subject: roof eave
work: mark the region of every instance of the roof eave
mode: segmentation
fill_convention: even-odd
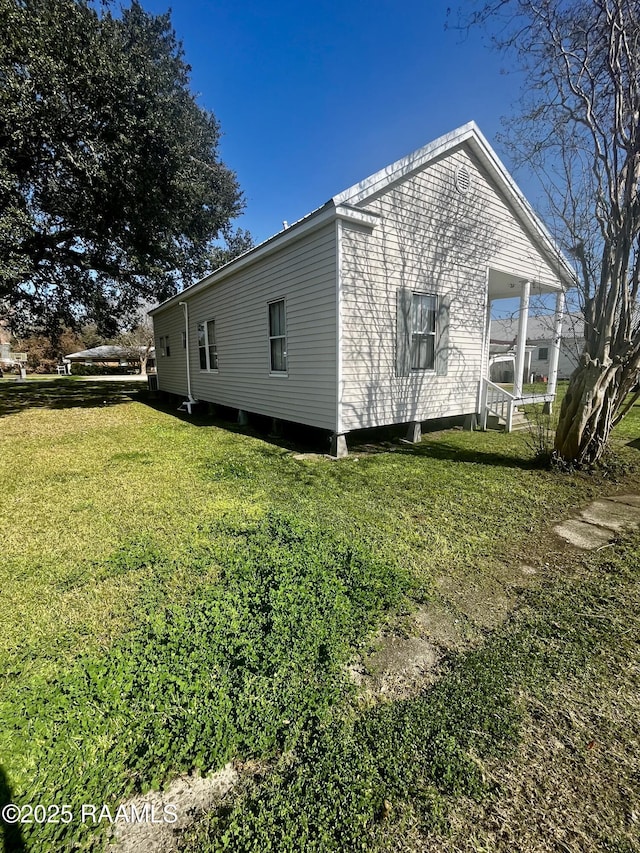
[[[333,200],[329,200],[324,205],[257,246],[249,250],[164,302],[147,312],[150,317],[166,308],[190,298],[202,289],[219,282],[249,265],[270,254],[281,249],[288,244],[337,219],[358,223],[374,229],[380,218],[379,214],[344,205],[335,205]]]

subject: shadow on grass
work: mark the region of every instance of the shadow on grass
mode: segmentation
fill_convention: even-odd
[[[140,382],[112,381],[101,381],[97,382],[62,379],[56,380],[31,380],[24,382],[0,382],[0,417],[10,415],[32,408],[62,409],[83,407],[88,408],[105,407],[131,401],[132,394],[137,394],[140,389]]]
[[[444,441],[427,441],[423,439],[421,443],[413,447],[409,445],[400,445],[395,452],[421,457],[426,457],[458,462],[528,470],[542,467],[533,459],[528,459],[517,456],[460,447]]]
[[[289,422],[281,422],[281,435],[273,435],[271,431],[272,418],[251,414],[249,425],[243,427],[236,422],[237,410],[216,405],[216,414],[208,415],[203,407],[191,414],[177,410],[177,402],[161,398],[153,398],[143,391],[139,397],[139,401],[157,411],[163,412],[195,427],[215,427],[228,432],[257,438],[274,448],[279,448],[302,453],[327,454],[329,450],[329,431]],[[349,438],[350,453],[367,456],[392,452],[397,454],[508,468],[531,469],[542,467],[536,460],[508,454],[461,447],[452,442],[423,439],[419,445],[404,444],[400,439],[406,428],[406,424],[355,431]],[[438,431],[441,436],[447,432]]]
[[[170,415],[183,422],[196,427],[215,427],[230,433],[257,438],[276,448],[280,448],[296,452],[328,453],[329,447],[329,431],[288,421],[279,421],[279,434],[273,434],[273,419],[267,416],[250,413],[248,425],[240,425],[237,421],[238,410],[215,404],[215,414],[207,413],[206,404],[199,404],[191,414],[178,409],[178,403],[182,398],[169,399],[165,397],[152,396],[145,390],[140,393],[137,401],[156,411]]]
[[[2,829],[2,838],[4,841],[4,850],[8,853],[22,853],[26,850],[22,836],[21,828],[19,823],[11,823],[4,819],[4,807],[13,803],[13,795],[5,772],[1,764],[0,767],[0,826]]]

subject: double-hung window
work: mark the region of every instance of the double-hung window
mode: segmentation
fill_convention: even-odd
[[[205,371],[218,369],[218,357],[215,333],[215,320],[209,320],[198,325],[198,344],[200,369]]]
[[[435,370],[435,363],[436,315],[437,311],[436,296],[413,292],[412,296],[411,309],[411,370]]]
[[[286,330],[285,299],[268,303],[269,321],[270,366],[271,373],[286,373],[287,369],[287,353]]]

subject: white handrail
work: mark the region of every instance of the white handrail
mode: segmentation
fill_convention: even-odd
[[[511,431],[514,410],[516,402],[516,397],[505,389],[487,379],[483,379],[482,406],[482,428],[486,430],[487,419],[488,415],[492,414],[504,420],[507,432]]]

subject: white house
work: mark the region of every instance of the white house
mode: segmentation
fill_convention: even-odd
[[[555,317],[550,315],[529,316],[527,328],[527,343],[528,359],[525,369],[525,375],[549,377],[555,330]],[[577,366],[585,343],[583,332],[584,319],[578,314],[567,314],[564,318],[557,369],[557,379],[568,380]],[[491,353],[499,356],[514,352],[518,328],[518,318],[507,317],[491,319]],[[505,360],[503,369],[512,374],[508,381],[513,381],[513,360],[510,365]]]
[[[487,413],[502,415],[508,430],[515,407],[523,401],[521,383],[510,393],[489,381],[490,310],[493,299],[520,297],[517,359],[524,365],[529,298],[536,293],[557,294],[556,332],[551,355],[548,393],[539,399],[553,400],[564,289],[572,283],[572,270],[473,121],[444,136],[336,196],[315,211],[149,312],[154,320],[158,389],[185,397],[186,409],[197,400],[326,429],[332,434],[332,453],[346,453],[346,434],[356,429],[401,423],[409,424],[413,439],[419,435],[421,422],[448,417],[485,419]]]

